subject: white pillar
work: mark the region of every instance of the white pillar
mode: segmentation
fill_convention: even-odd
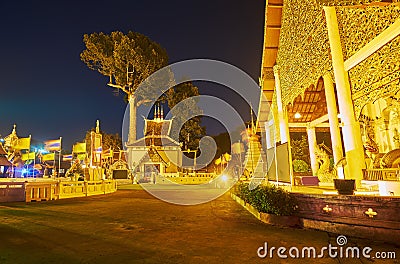
[[[266,143],[267,149],[269,149],[273,147],[271,135],[271,131],[270,127],[269,122],[265,122],[265,127]]]
[[[335,7],[328,6],[324,6],[325,15],[326,19],[331,52],[333,67],[338,98],[339,109],[343,126],[342,130],[343,134],[347,165],[345,168],[345,174],[347,178],[356,179],[357,185],[358,187],[363,176],[362,171],[365,166],[364,154],[359,123],[357,121],[355,117],[350,86],[347,72],[345,70],[342,49]]]
[[[134,95],[133,94],[129,96],[129,125],[128,140],[128,144],[129,144],[133,143],[136,139],[136,99]]]
[[[275,90],[277,103],[278,113],[278,117],[280,132],[280,139],[281,143],[285,143],[288,142],[289,134],[289,128],[288,123],[285,117],[285,112],[283,107],[282,98],[281,87],[280,83],[279,68],[276,64],[273,68],[274,73],[275,85]]]
[[[333,81],[330,74],[326,73],[323,77],[324,83],[328,114],[330,130],[331,139],[332,143],[332,148],[334,159],[334,163],[337,164],[343,157],[342,142],[341,138],[340,131],[336,101],[336,97],[335,95]]]
[[[315,127],[308,126],[307,129],[308,142],[310,155],[310,158],[312,173],[315,177],[319,168],[318,163],[316,156],[316,150],[317,142],[316,138]]]
[[[279,67],[280,66],[276,65],[273,67],[275,83],[275,90],[277,102],[278,114],[280,133],[281,144],[286,143],[287,143],[288,150],[289,166],[290,180],[292,186],[294,184],[293,173],[293,169],[291,151],[289,131],[289,127],[288,120],[287,111],[284,110],[282,99],[281,87],[280,82]]]

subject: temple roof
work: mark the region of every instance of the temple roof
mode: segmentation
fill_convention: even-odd
[[[145,119],[145,123],[144,134],[146,136],[150,136],[154,135],[155,136],[168,136],[171,128],[172,120],[165,120],[161,119],[157,120],[153,120]]]
[[[137,140],[131,144],[127,144],[127,147],[139,147],[150,146],[171,147],[180,147],[180,144],[168,136],[147,136],[145,137]]]
[[[5,156],[0,156],[0,166],[12,166],[11,162],[9,161],[8,160]]]
[[[4,149],[1,143],[0,144],[0,156],[7,155],[7,153]]]
[[[13,147],[16,143],[17,145],[18,139],[18,137],[16,131],[16,125],[14,124],[12,132],[7,136],[4,138],[5,142],[4,146],[7,147]]]

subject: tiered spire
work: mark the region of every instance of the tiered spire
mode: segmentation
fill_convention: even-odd
[[[157,104],[156,106],[155,104],[154,111],[154,121],[163,121],[163,108],[161,104]]]

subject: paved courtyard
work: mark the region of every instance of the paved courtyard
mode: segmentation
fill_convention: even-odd
[[[380,261],[360,259],[279,259],[275,254],[273,259],[268,258],[260,259],[257,255],[258,248],[268,241],[268,247],[295,247],[299,248],[312,246],[319,249],[329,244],[336,245],[336,235],[318,231],[274,227],[261,223],[234,201],[226,194],[215,200],[201,205],[189,206],[174,205],[156,199],[138,186],[131,186],[113,194],[102,196],[68,199],[30,204],[20,203],[0,203],[0,264],[29,263],[289,263],[400,263],[395,260]],[[395,251],[399,257],[399,249],[391,246],[348,237],[348,245],[369,246],[375,251]]]

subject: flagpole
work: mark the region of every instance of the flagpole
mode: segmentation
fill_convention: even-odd
[[[36,158],[36,149],[34,149],[34,163],[32,173],[33,173],[33,177],[35,177],[34,173],[36,162],[35,164]]]
[[[53,165],[53,173],[52,173],[55,178],[56,169],[56,165],[55,161],[56,163],[55,157],[56,151],[54,150]]]
[[[62,137],[60,137],[60,142],[59,157],[59,162],[58,173],[58,177],[60,177],[61,165],[61,143]]]

